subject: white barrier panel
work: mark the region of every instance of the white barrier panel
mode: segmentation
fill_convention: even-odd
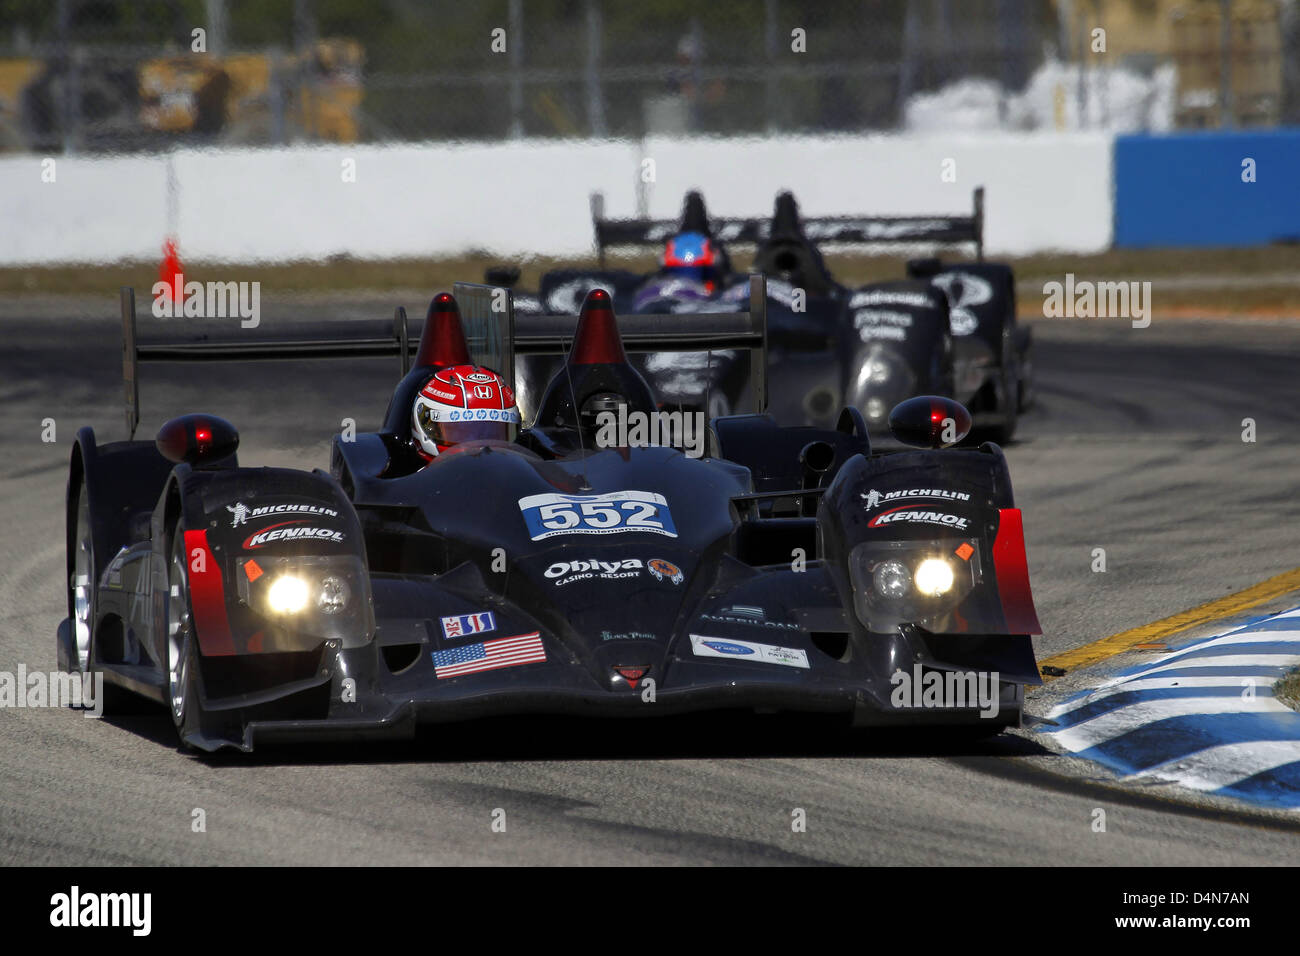
[[[166,160],[155,157],[122,157],[99,159],[48,157],[53,160],[53,182],[42,180],[44,156],[0,157],[0,265],[35,265],[72,262],[88,263],[160,258],[166,218]]]
[[[591,190],[632,193],[636,156],[631,144],[536,141],[462,146],[412,146],[192,152],[177,154],[177,173],[180,184],[180,232],[183,252],[196,260],[241,261],[316,259],[343,254],[364,259],[441,256],[481,249],[512,256],[542,253],[567,255],[589,253],[593,244],[588,197]],[[355,160],[356,182],[344,181],[346,160]]]
[[[986,253],[1016,255],[1055,250],[1088,254],[1110,248],[1113,223],[1112,161],[1113,137],[1107,134],[960,134],[941,136],[812,137],[796,139],[649,140],[645,155],[655,160],[656,181],[648,211],[657,218],[677,215],[684,190],[697,186],[703,191],[710,213],[720,215],[770,215],[776,191],[790,188],[805,215],[920,215],[970,213],[974,187],[986,187]],[[944,182],[941,175],[946,160],[952,159],[956,182]]]
[[[968,211],[974,186],[986,187],[986,247],[990,255],[1046,251],[1096,252],[1109,247],[1112,233],[1111,137],[1104,134],[981,135],[649,140],[638,142],[532,141],[453,146],[427,145],[180,151],[174,154],[177,223],[182,257],[202,261],[246,262],[321,259],[341,255],[370,260],[451,255],[481,249],[503,258],[585,255],[593,247],[587,195],[604,191],[610,216],[633,215],[642,188],[651,216],[676,217],[685,190],[701,188],[711,212],[721,215],[767,214],[777,189],[792,189],[807,215],[958,213]],[[168,228],[166,160],[157,156],[57,160],[57,182],[42,184],[40,156],[0,159],[0,204],[8,227],[0,239],[0,265],[157,259]],[[654,183],[641,183],[645,158],[654,160]],[[942,181],[947,159],[955,161],[956,182]]]

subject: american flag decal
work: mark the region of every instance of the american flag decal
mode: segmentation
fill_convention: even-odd
[[[528,634],[519,635],[447,650],[435,651],[432,656],[437,678],[441,679],[531,663],[545,662],[546,658],[539,631]]]

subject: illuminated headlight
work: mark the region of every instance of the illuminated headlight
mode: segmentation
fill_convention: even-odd
[[[879,358],[872,358],[865,364],[861,378],[869,383],[882,384],[888,381],[891,377],[891,367],[889,363]]]
[[[884,419],[888,410],[885,401],[877,397],[872,397],[867,400],[865,407],[866,417],[872,421],[879,421]]]
[[[886,561],[877,566],[873,574],[873,580],[876,590],[883,596],[890,598],[902,598],[907,592],[911,582],[911,575],[905,565],[897,561]]]
[[[928,558],[921,561],[917,567],[914,578],[916,588],[921,594],[934,597],[945,594],[952,589],[954,582],[954,574],[951,566],[946,560],[935,558]],[[879,581],[879,569],[876,573]]]
[[[267,603],[272,612],[278,614],[297,614],[307,605],[309,591],[307,583],[301,578],[290,575],[284,575],[272,582],[267,592]]]
[[[321,580],[317,600],[317,604],[320,610],[327,614],[337,614],[346,608],[350,597],[350,589],[346,581],[341,578],[329,575]]]
[[[865,541],[855,545],[848,556],[848,568],[857,618],[873,632],[884,632],[907,622],[944,633],[994,631],[1002,627],[1000,603],[986,601],[967,602],[974,589],[984,581],[978,539],[943,538]],[[958,619],[950,615],[960,606],[963,611]]]
[[[344,648],[361,646],[373,637],[374,627],[372,599],[365,565],[360,555],[259,555],[242,557],[236,562],[235,574],[240,605],[247,611],[237,612],[250,633],[262,632],[260,645],[263,650],[302,650],[321,640],[338,640]]]

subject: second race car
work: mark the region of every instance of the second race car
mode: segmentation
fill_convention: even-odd
[[[746,309],[747,277],[732,270],[728,247],[744,243],[755,248],[751,270],[768,278],[768,322],[772,354],[771,411],[781,423],[829,426],[842,403],[860,407],[872,432],[887,433],[887,413],[897,402],[919,393],[955,396],[972,411],[978,433],[1004,443],[1013,437],[1020,412],[1031,404],[1034,390],[1031,331],[1016,321],[1015,282],[1010,266],[983,260],[983,191],[977,188],[971,216],[843,217],[802,218],[792,193],[778,195],[771,219],[709,218],[700,193],[686,195],[681,220],[613,220],[604,218],[602,198],[593,196],[593,225],[601,269],[559,269],[544,274],[537,293],[515,293],[522,322],[527,314],[572,314],[590,289],[605,288],[623,313],[721,311]],[[973,244],[976,261],[945,264],[935,257],[910,260],[906,278],[848,287],[834,279],[821,253],[822,247],[876,245],[882,243]],[[704,380],[736,408],[745,402],[746,372],[735,355],[649,356],[642,369],[670,402],[701,392]],[[607,248],[652,247],[662,249],[662,267],[651,275],[603,267]],[[518,273],[489,269],[489,282],[510,285]],[[546,380],[553,367],[527,367],[522,374]]]

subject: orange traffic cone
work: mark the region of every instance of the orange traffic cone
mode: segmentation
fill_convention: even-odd
[[[179,258],[175,240],[169,237],[165,240],[163,248],[164,256],[159,268],[159,281],[166,284],[161,296],[167,301],[173,301],[173,290],[176,286],[177,277],[183,275],[183,268]],[[182,285],[180,300],[184,298]]]

